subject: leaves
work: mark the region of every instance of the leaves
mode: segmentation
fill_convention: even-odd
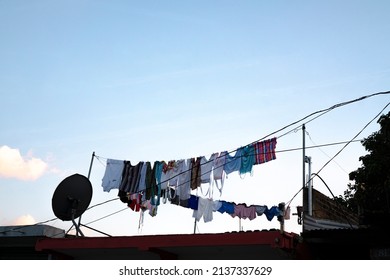
[[[352,210],[361,214],[370,214],[375,213],[390,214],[390,112],[381,116],[378,121],[381,127],[379,131],[373,133],[368,137],[362,141],[362,144],[369,153],[359,158],[363,166],[350,173],[348,178],[355,183],[348,185],[348,189],[344,192],[343,203]]]

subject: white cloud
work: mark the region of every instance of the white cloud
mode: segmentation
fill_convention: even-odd
[[[18,149],[13,149],[7,146],[0,146],[0,177],[9,178],[14,178],[22,180],[35,180],[42,176],[48,168],[48,164],[41,159],[33,157],[31,153],[25,157],[23,157]]]
[[[27,214],[28,215],[24,215],[17,218],[11,222],[11,225],[29,225],[36,224],[36,222],[34,218],[31,215]]]

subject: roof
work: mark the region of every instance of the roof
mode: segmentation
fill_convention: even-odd
[[[18,226],[0,226],[0,238],[3,237],[32,237],[36,236],[43,237],[64,237],[65,235],[65,231],[61,229],[47,225],[22,225]]]
[[[211,234],[191,234],[169,235],[137,236],[101,237],[46,238],[39,240],[36,244],[36,250],[51,253],[53,258],[66,259],[86,259],[90,260],[95,259],[135,259],[139,260],[156,259],[230,259],[289,259],[293,258],[293,253],[297,243],[298,235],[291,233],[282,233],[277,230],[265,231],[238,232]]]
[[[390,259],[390,240],[388,237],[389,229],[371,228],[335,228],[331,229],[319,229],[303,232],[301,235],[305,244],[309,247],[311,259],[347,259],[351,260],[360,259]]]
[[[45,225],[23,225],[19,226],[0,226],[0,259],[6,259],[11,260],[24,259],[22,260],[31,259],[48,259],[48,254],[44,252],[36,252],[35,247],[36,241],[42,238],[49,238],[47,237],[56,238],[65,237],[65,231],[51,226]]]

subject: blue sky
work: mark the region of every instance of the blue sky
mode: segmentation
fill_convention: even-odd
[[[42,222],[54,217],[51,207],[51,197],[57,185],[66,177],[75,173],[87,175],[92,151],[102,158],[94,161],[91,177],[94,193],[91,205],[117,197],[116,192],[104,193],[101,187],[105,158],[124,159],[134,162],[189,158],[237,148],[257,140],[315,111],[369,94],[389,90],[390,56],[388,48],[390,42],[389,1],[90,1],[0,1],[0,93],[2,97],[0,151],[0,225]],[[301,151],[277,154],[277,160],[255,168],[253,176],[229,175],[222,196],[214,198],[241,203],[273,205],[290,200],[302,185]],[[390,101],[389,95],[381,95],[337,109],[308,124],[308,145],[348,141]],[[146,216],[142,234],[189,233],[193,231],[192,211],[170,205],[162,205],[156,218]],[[359,143],[354,143],[320,173],[336,195],[341,195],[348,185],[348,173],[361,165],[357,158],[366,153]],[[138,235],[138,214],[128,210],[89,225],[113,235]],[[216,212],[213,223],[198,223],[199,233],[238,230],[238,220]],[[82,220],[87,223],[124,208],[125,204],[115,201],[85,212]],[[308,151],[313,160],[313,171],[320,169],[342,146],[334,146]],[[301,130],[279,138],[277,150],[301,147]],[[260,217],[251,222],[242,221],[245,230],[278,227],[278,223]],[[374,121],[361,135],[360,140],[380,128]],[[300,232],[294,216],[286,225],[286,230]],[[69,223],[56,221],[49,224],[65,229],[69,229]],[[329,195],[320,181],[313,181],[316,188]],[[300,194],[292,203],[294,207],[302,203]]]

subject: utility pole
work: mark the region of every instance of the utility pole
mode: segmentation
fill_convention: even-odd
[[[312,165],[311,157],[307,156],[306,157],[306,163],[308,163],[308,177],[307,181],[308,197],[307,204],[308,202],[308,215],[311,216],[312,216],[313,212],[312,207],[312,189],[313,183],[312,185],[312,180],[311,175],[312,177],[311,170],[311,163]]]
[[[302,138],[303,143],[302,144],[303,156],[302,160],[303,164],[303,180],[302,178],[303,186],[303,190],[306,186],[306,173],[305,166],[306,162],[305,145],[305,132],[306,134],[305,124],[303,124],[302,127],[302,134],[303,140]]]

